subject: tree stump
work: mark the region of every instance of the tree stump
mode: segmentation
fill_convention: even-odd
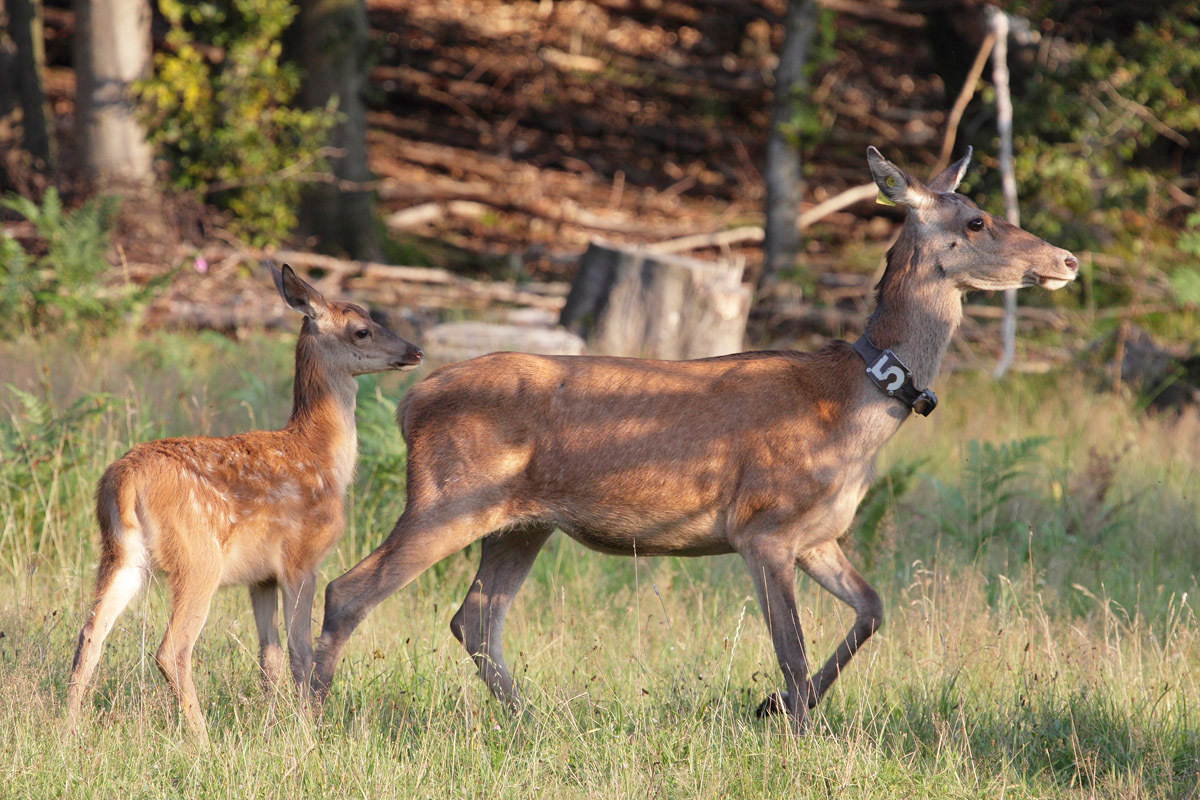
[[[586,338],[589,353],[676,360],[708,357],[742,351],[752,289],[741,283],[742,267],[729,262],[710,262],[592,242],[580,260],[579,267],[560,318],[560,324]]]

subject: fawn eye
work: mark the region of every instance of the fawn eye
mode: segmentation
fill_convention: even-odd
[[[354,336],[357,340],[361,341],[367,339],[369,336],[369,330],[365,328],[361,328],[354,331]]]
[[[977,232],[982,230],[985,224],[983,218],[974,218],[967,223],[967,227],[972,231]]]

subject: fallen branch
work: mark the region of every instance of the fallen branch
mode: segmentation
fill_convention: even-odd
[[[937,175],[949,164],[956,139],[958,126],[962,116],[975,90],[996,40],[994,32],[989,32],[983,41],[957,98],[948,116],[946,131],[940,154],[931,174]]]
[[[871,199],[877,196],[879,190],[875,183],[868,183],[849,188],[801,213],[797,219],[797,227],[802,230],[808,227],[827,216],[857,203]]]
[[[666,254],[684,252],[709,247],[724,247],[749,242],[761,242],[764,237],[764,229],[760,226],[744,226],[711,233],[689,235],[649,245],[644,248],[651,252]]]
[[[351,280],[354,285],[375,283],[410,284],[404,289],[411,293],[425,293],[444,300],[499,302],[522,306],[554,310],[560,309],[569,290],[569,285],[561,282],[529,283],[516,286],[503,282],[480,281],[461,277],[443,269],[388,265],[373,262],[353,261],[300,251],[277,251],[271,256],[282,263],[323,270],[326,274],[314,282],[320,290],[329,285],[354,288],[346,283]]]
[[[736,244],[762,242],[765,230],[760,226],[744,226],[717,232],[684,236],[648,245],[647,250],[658,253],[677,253],[707,247],[726,247]],[[796,223],[798,229],[803,230],[824,218],[856,203],[873,198],[878,192],[877,184],[871,183],[852,187],[818,204],[798,215]]]

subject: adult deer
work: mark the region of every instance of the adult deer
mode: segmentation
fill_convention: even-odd
[[[172,597],[172,615],[155,659],[177,696],[184,719],[195,736],[207,741],[206,727],[192,679],[191,654],[219,585],[248,585],[257,628],[264,681],[273,685],[283,670],[277,625],[278,591],[281,587],[291,673],[306,694],[312,661],[311,614],[316,568],[344,529],[343,497],[356,465],[356,376],[373,372],[414,369],[422,360],[422,351],[371,320],[365,310],[351,303],[328,302],[286,264],[281,271],[267,264],[285,304],[305,316],[296,347],[293,411],[286,428],[217,438],[199,437],[156,440],[138,445],[107,468],[98,485],[96,500],[101,546],[94,607],[80,632],[68,692],[68,730],[73,730],[104,641],[116,619],[153,570],[165,573]]]
[[[440,559],[484,536],[479,571],[451,625],[494,695],[515,709],[520,702],[500,647],[504,617],[541,547],[556,527],[590,548],[611,554],[697,556],[737,552],[749,567],[788,690],[763,702],[761,713],[785,707],[796,730],[805,729],[808,713],[883,619],[880,597],[849,563],[838,544],[872,479],[876,453],[915,409],[927,415],[937,400],[927,391],[962,315],[963,292],[1039,285],[1056,290],[1074,279],[1078,265],[1073,255],[987,213],[956,191],[971,153],[923,186],[870,148],[867,162],[882,193],[909,211],[878,288],[878,304],[859,343],[833,342],[817,352],[753,352],[686,362],[497,353],[439,369],[410,391],[398,415],[408,447],[408,506],[387,539],[360,563],[328,586],[322,633],[317,644],[313,689],[323,698],[349,635],[372,607]],[[856,621],[836,651],[810,679],[794,592],[795,565],[856,611]]]

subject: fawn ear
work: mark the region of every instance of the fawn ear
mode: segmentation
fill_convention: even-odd
[[[872,176],[883,195],[894,203],[918,210],[928,208],[934,204],[935,196],[927,187],[886,159],[874,146],[867,147],[867,157]]]
[[[956,190],[964,177],[971,160],[973,148],[968,146],[965,156],[945,169],[929,181],[928,187],[932,190],[938,192],[951,192]]]
[[[316,289],[299,277],[289,265],[284,264],[282,270],[277,269],[271,261],[266,263],[270,270],[278,291],[287,305],[294,310],[314,320],[327,312],[328,307],[323,297]]]

